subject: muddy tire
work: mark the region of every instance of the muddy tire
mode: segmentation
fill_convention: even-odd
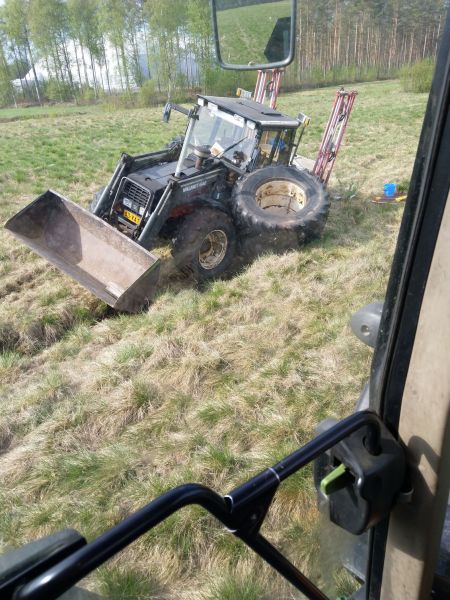
[[[173,244],[172,253],[175,263],[180,270],[192,274],[197,281],[204,281],[222,276],[228,271],[235,256],[237,236],[232,219],[222,211],[209,208],[203,208],[186,217],[178,229]]]
[[[286,241],[302,244],[320,236],[325,226],[330,206],[328,194],[318,179],[306,172],[293,167],[279,166],[270,166],[253,172],[238,181],[233,192],[233,211],[235,222],[244,235],[258,236],[260,240],[266,237],[276,243]]]

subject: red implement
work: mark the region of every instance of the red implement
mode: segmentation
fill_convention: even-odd
[[[336,96],[329,120],[324,133],[316,161],[312,173],[318,177],[326,186],[328,182],[347,126],[350,115],[357,93],[356,91],[347,92],[343,89],[337,91]]]
[[[270,108],[275,109],[276,107],[281,83],[281,79],[285,69],[273,69],[268,71],[263,70],[259,70],[254,92],[253,97],[254,101],[264,104],[267,95],[269,97],[269,104]]]

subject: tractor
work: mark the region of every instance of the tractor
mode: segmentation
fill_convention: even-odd
[[[88,212],[54,191],[48,190],[6,223],[6,228],[31,248],[77,280],[111,306],[119,310],[135,312],[150,302],[157,286],[160,261],[151,251],[162,239],[170,241],[175,265],[199,282],[224,276],[234,267],[238,256],[254,256],[269,248],[285,250],[319,237],[325,225],[330,205],[324,177],[329,177],[330,167],[334,162],[355,95],[341,90],[337,94],[330,121],[324,136],[329,153],[323,153],[324,141],[315,164],[297,155],[298,145],[310,119],[301,113],[294,119],[269,106],[245,97],[234,98],[199,95],[196,106],[189,110],[176,104],[167,103],[162,116],[167,123],[173,109],[189,117],[185,135],[172,140],[163,150],[135,156],[123,154],[108,184],[95,195]],[[318,164],[322,171],[314,172]]]

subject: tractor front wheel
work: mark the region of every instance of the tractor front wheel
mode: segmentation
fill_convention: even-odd
[[[219,277],[225,274],[230,267],[235,255],[237,237],[232,219],[222,211],[208,208],[202,208],[186,217],[178,229],[173,243],[172,254],[177,267],[184,272],[189,271],[197,281],[203,281]]]

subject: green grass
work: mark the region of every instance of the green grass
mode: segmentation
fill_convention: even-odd
[[[430,58],[418,61],[412,65],[405,65],[400,71],[400,79],[404,90],[416,93],[428,93],[431,87],[433,76],[435,69],[435,61]]]
[[[162,284],[154,304],[140,315],[119,315],[0,230],[0,400],[0,547],[17,545],[64,527],[75,526],[90,540],[172,486],[196,480],[224,493],[309,440],[319,419],[349,414],[369,373],[371,352],[351,334],[348,323],[352,313],[366,303],[383,297],[403,207],[372,204],[369,200],[388,181],[409,181],[427,96],[403,92],[398,81],[358,85],[359,94],[330,187],[335,199],[323,239],[296,251],[263,256],[230,279],[198,289],[177,274],[164,247]],[[50,186],[86,207],[93,192],[105,184],[122,150],[133,154],[158,148],[184,129],[184,119],[175,115],[169,126],[160,122],[160,110],[143,109],[109,113],[98,110],[2,123],[0,143],[0,218],[3,222]],[[200,509],[182,511],[107,564],[89,579],[88,586],[113,598],[155,598],[190,600],[295,598],[299,597],[243,546]],[[318,520],[309,469],[282,485],[263,531],[320,582]],[[303,111],[313,119],[302,143],[302,154],[314,156],[336,92],[333,88],[281,96],[280,109],[293,115]],[[348,591],[352,584],[337,572],[334,590]]]
[[[55,105],[35,106],[26,107],[8,108],[0,109],[0,123],[9,121],[33,119],[44,118],[52,118],[62,116],[73,116],[94,113],[101,110],[101,106],[91,105],[80,106],[64,104],[59,104]]]
[[[153,582],[150,574],[144,574],[141,572],[128,569],[122,569],[118,568],[102,568],[99,573],[100,583],[100,590],[105,597],[111,600],[146,600],[153,597],[157,599],[158,589]]]
[[[249,576],[245,578],[237,578],[232,574],[221,578],[216,582],[211,585],[211,589],[206,595],[205,600],[260,600],[264,595],[264,591],[256,579]]]

